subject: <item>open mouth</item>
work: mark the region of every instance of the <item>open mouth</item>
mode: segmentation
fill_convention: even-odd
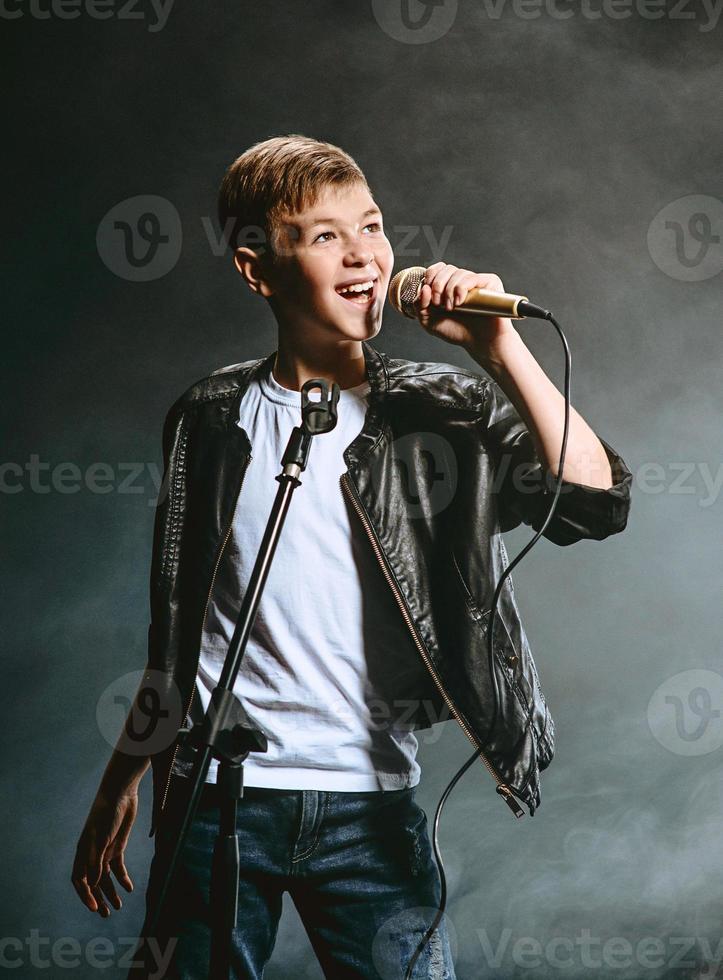
[[[362,307],[368,306],[374,299],[376,280],[367,280],[367,281],[340,286],[336,287],[336,291],[341,297],[355,305]]]

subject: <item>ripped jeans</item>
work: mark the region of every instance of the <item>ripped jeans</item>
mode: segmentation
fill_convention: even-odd
[[[237,926],[233,933],[232,976],[237,980],[260,980],[274,947],[285,890],[291,896],[325,976],[337,980],[403,980],[409,959],[434,917],[440,898],[439,877],[427,832],[427,817],[414,798],[414,788],[371,792],[339,792],[246,788],[238,807],[240,874]],[[167,912],[168,934],[176,938],[170,967],[160,973],[171,980],[207,980],[210,947],[209,902],[211,857],[218,829],[218,805],[215,785],[207,783],[183,852]],[[414,980],[456,980],[445,918],[418,958],[413,975]],[[158,831],[146,899],[147,911],[158,881],[164,846],[163,823]]]

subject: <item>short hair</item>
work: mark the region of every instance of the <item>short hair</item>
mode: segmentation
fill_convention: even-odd
[[[316,202],[322,190],[330,185],[340,187],[361,183],[368,189],[368,183],[362,170],[350,155],[335,145],[297,134],[273,137],[249,148],[230,165],[223,177],[218,195],[218,217],[223,234],[230,249],[234,251],[242,244],[259,251],[267,242],[273,252],[273,237],[279,226],[281,215],[297,213]]]

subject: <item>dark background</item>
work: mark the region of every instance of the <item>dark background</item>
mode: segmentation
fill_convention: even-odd
[[[474,3],[409,4],[415,27],[403,28],[401,2],[271,0],[207,5],[176,2],[163,25],[147,3],[107,18],[37,16],[40,8],[7,7],[5,166],[5,417],[3,487],[5,762],[1,784],[5,818],[1,936],[20,939],[21,976],[122,977],[116,962],[140,927],[150,852],[150,779],[126,858],[137,889],[105,923],[82,908],[69,882],[75,844],[120,724],[106,713],[109,685],[134,693],[123,677],[145,665],[148,572],[162,419],[169,405],[190,383],[220,366],[267,354],[275,348],[274,322],[264,304],[252,297],[216,244],[215,194],[224,170],[249,144],[275,134],[296,131],[339,143],[359,160],[383,208],[399,266],[445,261],[501,275],[505,285],[556,311],[573,353],[572,403],[635,473],[633,508],[625,534],[564,549],[542,540],[515,573],[516,593],[558,731],[557,756],[543,778],[543,805],[534,817],[515,822],[480,765],[468,773],[447,804],[441,830],[459,980],[562,977],[603,978],[716,977],[720,959],[721,845],[720,504],[721,431],[720,238],[721,31],[699,4],[649,20],[633,7],[627,19],[570,6]],[[142,195],[166,199],[158,214],[171,239],[133,279],[119,270],[119,233],[104,218],[113,208],[132,225],[138,213],[127,200]],[[452,723],[422,737],[420,801],[431,817],[442,787],[470,752],[465,737]],[[393,355],[475,367],[467,355],[391,312],[373,345]],[[322,976],[293,907],[287,908],[267,978]],[[563,362],[559,339],[547,324],[520,322],[520,333],[559,387]],[[35,929],[48,946],[66,936],[80,942],[82,967],[32,965],[26,941]],[[93,937],[109,937],[113,951],[107,970],[87,966],[84,953]],[[112,467],[105,493],[88,489],[88,468],[100,461]],[[572,943],[564,969],[543,948],[553,938]],[[525,528],[506,537],[511,556],[530,538]],[[525,937],[541,941],[542,955],[513,951]],[[46,469],[31,481],[32,458]],[[165,219],[177,212],[180,232]]]

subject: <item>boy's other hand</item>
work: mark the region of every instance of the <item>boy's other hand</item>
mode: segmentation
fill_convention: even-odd
[[[111,914],[108,902],[118,909],[122,908],[122,902],[116,891],[111,872],[126,891],[132,892],[133,884],[124,863],[124,853],[138,809],[138,789],[123,792],[111,800],[99,792],[92,805],[77,845],[71,879],[78,896],[87,908],[105,918]]]
[[[462,346],[477,360],[491,358],[495,355],[496,349],[509,339],[518,335],[510,319],[454,311],[455,307],[462,303],[471,289],[480,288],[504,292],[504,287],[499,277],[490,273],[477,273],[448,264],[440,262],[427,268],[424,281],[414,305],[421,325],[427,332],[452,344]]]

